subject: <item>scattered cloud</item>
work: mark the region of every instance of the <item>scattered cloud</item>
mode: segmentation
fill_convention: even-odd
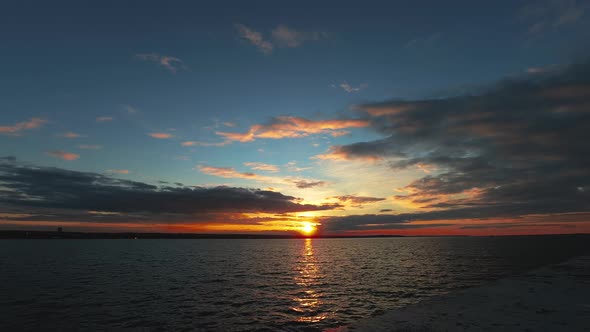
[[[106,173],[121,174],[129,174],[130,172],[129,170],[123,169],[111,169],[106,171],[108,172]]]
[[[250,28],[242,24],[236,24],[235,26],[238,31],[239,36],[253,45],[257,47],[259,51],[265,54],[269,54],[273,52],[274,47],[271,42],[264,39],[261,33]]]
[[[351,86],[350,84],[346,82],[342,82],[339,86],[341,88],[345,91],[349,93],[353,93],[358,92],[368,87],[368,84],[364,83],[363,83],[356,87]]]
[[[304,171],[309,170],[312,168],[310,167],[298,167],[296,161],[290,161],[285,165],[289,171],[294,172],[300,172]]]
[[[16,136],[20,135],[22,131],[38,128],[48,122],[45,119],[33,117],[28,121],[19,122],[13,125],[9,126],[0,126],[0,134]]]
[[[197,165],[196,169],[205,174],[226,178],[238,178],[266,182],[270,182],[279,183],[284,181],[279,178],[275,177],[271,177],[257,174],[249,172],[238,172],[235,168],[229,167],[220,167]]]
[[[157,63],[162,66],[169,71],[174,74],[180,69],[185,69],[183,70],[189,69],[180,58],[164,55],[160,55],[156,53],[145,53],[143,54],[136,54],[136,57],[142,60]]]
[[[361,207],[366,204],[369,204],[378,202],[386,200],[385,198],[373,197],[366,196],[348,195],[345,195],[341,196],[335,196],[330,198],[336,199],[342,203],[343,204],[347,204],[352,206],[353,207]]]
[[[181,143],[181,145],[187,147],[196,146],[200,146],[211,147],[211,146],[215,147],[219,147],[224,146],[232,142],[227,141],[219,142],[211,142],[193,141],[185,141]]]
[[[299,117],[278,117],[273,119],[269,124],[259,124],[251,126],[248,132],[244,133],[234,132],[216,132],[216,134],[221,136],[229,141],[248,142],[253,141],[258,138],[271,139],[294,138],[305,137],[314,134],[329,134],[333,136],[341,136],[344,132],[340,129],[351,128],[359,128],[368,126],[369,123],[365,120],[310,120]]]
[[[262,163],[258,162],[245,162],[244,165],[254,170],[260,170],[275,173],[279,171],[279,167],[275,165]]]
[[[79,159],[80,156],[78,154],[57,150],[52,150],[54,151],[50,151],[46,152],[47,155],[65,160],[71,161]]]
[[[297,188],[302,189],[312,188],[318,186],[323,186],[327,183],[324,181],[312,181],[301,179],[292,179],[294,180],[290,180]]]
[[[130,105],[125,105],[124,107],[125,111],[129,114],[135,114],[139,113],[139,110],[136,108]]]
[[[329,34],[325,32],[320,32],[314,31],[310,32],[304,31],[299,31],[289,27],[285,25],[280,25],[271,31],[271,33],[274,43],[282,47],[286,47],[293,48],[301,46],[304,43],[308,41],[316,41],[327,38]]]
[[[162,133],[157,132],[148,134],[150,136],[154,138],[161,139],[168,139],[173,137],[173,135],[166,133]]]
[[[113,121],[114,118],[110,116],[101,116],[96,118],[96,122],[108,122]]]
[[[66,138],[73,139],[82,137],[86,137],[85,136],[77,133],[71,132],[68,132],[60,134],[58,136]]]
[[[242,24],[236,24],[235,27],[238,31],[238,35],[244,40],[257,47],[259,51],[265,54],[271,54],[276,47],[287,48],[295,48],[300,46],[309,41],[316,41],[328,38],[329,34],[325,32],[313,31],[303,31],[294,29],[282,24],[278,26],[270,31],[270,39],[265,39],[262,32],[257,31]]]
[[[564,1],[547,0],[531,2],[520,10],[518,17],[528,25],[527,34],[534,36],[538,36],[550,30],[559,28],[563,26],[574,24],[583,18],[590,7],[590,3],[583,1],[568,0]]]

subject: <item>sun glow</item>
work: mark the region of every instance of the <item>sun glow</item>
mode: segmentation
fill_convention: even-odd
[[[312,235],[316,230],[315,224],[308,222],[303,222],[300,229],[300,232],[305,235],[308,236]]]

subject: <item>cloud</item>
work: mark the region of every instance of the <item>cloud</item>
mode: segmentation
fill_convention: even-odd
[[[55,151],[49,151],[45,153],[48,155],[57,158],[70,161],[79,159],[80,156],[77,154],[63,151],[57,150],[53,150]]]
[[[67,132],[65,133],[59,134],[58,136],[66,138],[73,139],[83,137],[85,136],[77,133],[71,132]]]
[[[33,117],[29,121],[19,122],[11,126],[0,126],[0,134],[18,136],[22,131],[39,128],[47,122],[47,120],[39,118]]]
[[[198,165],[196,168],[201,172],[210,175],[226,178],[237,178],[267,182],[283,182],[283,180],[279,178],[266,176],[253,173],[249,172],[239,172],[233,168],[229,167],[219,167]]]
[[[368,87],[368,84],[364,83],[356,87],[351,86],[349,83],[345,82],[342,83],[338,85],[345,91],[349,93],[353,93],[358,92]]]
[[[96,122],[108,122],[113,121],[114,118],[109,116],[101,116],[96,118]]]
[[[124,107],[127,113],[130,114],[135,114],[139,112],[140,111],[136,108],[130,105],[125,105]]]
[[[310,181],[302,179],[297,179],[289,181],[296,185],[297,188],[304,189],[310,188],[318,186],[323,186],[327,183],[324,181]]]
[[[142,60],[151,62],[155,62],[162,66],[169,71],[174,74],[180,69],[187,69],[187,67],[182,60],[176,57],[169,56],[165,55],[160,55],[156,53],[147,53],[143,54],[136,54],[136,57]]]
[[[258,138],[272,139],[293,138],[305,137],[314,134],[330,134],[334,136],[342,136],[342,129],[351,128],[359,128],[368,126],[369,122],[365,120],[319,120],[315,121],[299,117],[286,116],[282,117],[273,118],[271,122],[267,124],[259,124],[251,126],[248,132],[244,133],[234,132],[216,132],[216,134],[222,136],[229,141],[248,142],[253,141]]]
[[[590,127],[590,61],[573,65],[547,76],[533,76],[499,82],[481,92],[444,98],[403,101],[398,100],[360,105],[358,109],[371,124],[370,128],[385,137],[376,140],[331,147],[327,153],[316,157],[320,159],[386,161],[394,172],[411,167],[421,168],[427,174],[398,189],[402,194],[394,196],[394,201],[417,210],[434,212],[405,216],[427,218],[468,218],[516,217],[533,213],[590,212],[590,146],[586,143]]]
[[[111,169],[106,171],[109,173],[118,174],[129,174],[130,172],[129,170],[123,169]]]
[[[147,134],[150,136],[154,138],[161,139],[168,139],[173,137],[173,135],[166,133],[159,133],[155,132],[157,133],[153,133]]]
[[[308,41],[315,41],[327,38],[328,34],[324,32],[313,32],[299,31],[289,27],[285,25],[280,25],[271,31],[272,38],[276,44],[282,47],[286,47],[293,48],[301,46],[304,43]]]
[[[349,204],[354,207],[361,207],[366,204],[376,203],[377,202],[384,201],[385,199],[386,198],[372,197],[366,196],[348,195],[345,195],[341,196],[337,196],[331,197],[338,200],[342,203],[345,204]]]
[[[262,175],[250,172],[240,172],[231,167],[219,167],[198,165],[194,168],[205,174],[219,177],[237,179],[243,179],[257,181],[267,183],[271,183],[293,185],[300,189],[304,189],[326,185],[325,181],[314,180],[299,178],[290,178],[292,177],[285,178],[274,176],[270,176]]]
[[[243,39],[247,41],[258,48],[261,52],[265,54],[269,54],[273,52],[274,47],[272,43],[264,39],[261,33],[250,28],[242,24],[236,24],[235,26],[238,31],[239,36]]]
[[[590,4],[585,2],[572,0],[561,1],[549,0],[544,0],[531,3],[523,7],[520,11],[518,16],[520,20],[525,22],[528,26],[527,34],[532,35],[539,35],[549,30],[556,29],[566,25],[570,25],[574,24],[580,20],[585,16],[587,10],[590,9]]]
[[[257,31],[242,24],[236,24],[235,27],[238,31],[238,35],[244,40],[257,47],[259,51],[267,55],[272,53],[275,47],[290,48],[295,48],[300,46],[309,41],[316,41],[327,38],[329,34],[325,32],[311,31],[303,31],[294,29],[282,24],[271,30],[270,34],[273,41],[264,38],[262,32]]]
[[[102,149],[102,146],[100,145],[90,145],[84,144],[82,145],[78,145],[78,148],[83,149],[95,150]]]
[[[74,171],[51,167],[40,167],[18,163],[14,158],[1,158],[0,163],[0,181],[2,188],[0,203],[4,211],[28,211],[27,214],[42,214],[41,218],[46,218],[54,214],[71,215],[67,218],[79,221],[88,221],[111,216],[123,221],[139,218],[143,221],[158,220],[180,221],[197,223],[202,222],[199,217],[211,219],[210,213],[225,215],[229,213],[274,213],[279,214],[296,212],[330,210],[337,205],[322,205],[300,204],[298,198],[267,190],[230,187],[188,187],[177,184],[173,187],[167,186],[160,187],[140,182],[120,179],[96,173]],[[101,217],[88,211],[103,212]]]
[[[254,170],[260,170],[275,173],[279,171],[279,170],[278,166],[274,165],[257,162],[245,162],[244,165]]]
[[[185,141],[181,143],[181,145],[186,147],[195,146],[203,146],[208,147],[212,146],[217,147],[224,146],[230,143],[229,141],[217,142],[210,142],[192,141]]]

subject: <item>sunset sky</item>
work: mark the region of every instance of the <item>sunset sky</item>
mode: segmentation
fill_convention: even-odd
[[[217,1],[208,4],[198,1],[5,1],[0,4],[0,73],[0,229],[22,229],[90,231],[176,232],[288,234],[302,232],[330,235],[401,234],[405,235],[582,233],[590,231],[590,1],[415,1],[320,1],[281,2]]]

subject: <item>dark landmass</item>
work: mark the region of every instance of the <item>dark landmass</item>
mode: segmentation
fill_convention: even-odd
[[[0,239],[286,239],[309,238],[301,235],[253,234],[215,234],[193,233],[133,233],[129,232],[121,233],[113,233],[105,232],[101,233],[95,232],[70,232],[48,231],[31,231],[12,230],[8,231],[0,231]],[[360,236],[314,236],[310,238],[352,238]],[[379,235],[375,236],[361,236],[364,237],[373,237],[377,238],[384,237],[403,237],[400,235]]]
[[[217,234],[195,233],[143,233],[125,232],[121,233],[109,232],[73,232],[49,231],[5,230],[7,231],[0,231],[0,239],[290,239],[313,238],[379,238],[412,237],[476,237],[474,236],[457,235],[449,236],[444,235],[426,236],[384,235],[366,235],[362,236],[344,235],[338,235],[328,236],[324,235],[310,236],[305,236],[297,234],[290,235],[270,234]],[[590,234],[550,234],[546,235],[505,235],[496,237],[519,237],[535,236],[540,237],[545,236],[549,237],[554,236],[585,236],[590,237]],[[487,237],[494,237],[496,236],[484,236]]]

